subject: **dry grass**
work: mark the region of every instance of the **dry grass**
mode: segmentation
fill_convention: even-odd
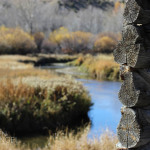
[[[18,60],[36,60],[37,58],[22,56],[16,55],[18,56],[1,56],[0,61],[8,67],[6,68],[0,65],[0,119],[2,123],[0,127],[4,130],[8,131],[9,133],[13,133],[18,134],[24,132],[38,132],[43,129],[43,126],[46,126],[53,130],[60,127],[65,126],[70,127],[79,122],[87,118],[87,113],[91,105],[91,101],[88,93],[83,86],[83,85],[71,79],[59,77],[55,74],[49,71],[34,68],[32,64],[29,65],[29,67],[23,63],[18,62]],[[11,66],[8,64],[12,64]]]
[[[35,78],[37,77],[45,79],[51,79],[57,77],[57,75],[52,72],[44,70],[37,69],[31,68],[29,69],[19,69],[15,70],[9,69],[0,69],[0,80],[7,79],[5,78],[11,79],[9,78],[14,79],[19,79],[24,77],[25,78]]]
[[[70,80],[69,82],[65,80],[67,79],[62,80],[57,78],[54,78],[58,76],[52,74],[47,71],[43,71],[38,69],[34,69],[32,64],[27,65],[22,63],[18,62],[19,59],[24,60],[31,59],[30,57],[22,56],[0,56],[0,79],[4,79],[3,80],[0,85],[0,97],[3,101],[5,98],[7,102],[7,100],[13,101],[19,99],[19,97],[25,97],[28,101],[28,98],[36,92],[32,85],[36,87],[39,85],[42,87],[44,86],[46,87],[50,87],[53,92],[55,97],[57,96],[58,90],[57,89],[55,94],[55,87],[59,87],[58,85],[70,87],[68,91],[68,93],[72,93],[74,92],[80,94],[80,92],[83,94],[82,89],[80,84],[76,84],[75,81]],[[83,130],[85,131],[81,132],[76,135],[73,134],[73,132],[66,134],[65,135],[61,132],[58,133],[55,138],[50,136],[48,146],[47,146],[41,150],[115,150],[115,145],[117,141],[116,137],[111,133],[110,132],[106,132],[99,138],[95,138],[92,140],[87,140],[87,136],[88,130]],[[25,147],[18,143],[16,144],[11,142],[6,136],[2,135],[0,135],[0,150],[29,150],[31,149]],[[103,55],[104,56],[97,56],[98,61],[100,59],[104,64],[103,67],[104,65],[108,64],[108,60],[110,62],[109,66],[110,66],[112,61],[112,57],[108,57]],[[89,63],[86,62],[87,66],[92,60],[96,65],[96,60],[93,61],[93,59],[86,56]],[[10,80],[6,80],[7,78],[9,79],[13,79],[13,82],[16,82],[17,85],[17,86],[13,84]],[[65,102],[67,97],[63,95],[61,100]],[[35,112],[37,112],[33,110],[36,107],[32,106],[34,107],[26,110],[32,110]],[[7,110],[15,110],[16,110],[14,106],[14,109],[12,108]],[[23,105],[19,105],[22,110]],[[8,111],[7,115],[12,114]],[[21,81],[20,83],[20,78],[22,78],[22,83]],[[30,83],[31,87],[27,86]],[[63,93],[66,90],[62,89]],[[83,97],[87,96],[85,92],[85,94]],[[37,58],[31,58],[34,60]],[[19,83],[15,81],[15,80],[19,81]],[[6,95],[8,91],[9,95]],[[82,106],[82,110],[84,105],[80,105]],[[84,58],[82,63],[85,61]],[[104,60],[107,61],[104,63]],[[49,106],[48,104],[48,108],[50,108]],[[71,99],[72,101],[72,96]]]
[[[77,133],[79,134],[74,135],[72,132],[64,135],[64,134],[60,132],[58,133],[57,134],[55,138],[50,136],[49,143],[48,149],[50,150],[116,150],[116,146],[117,140],[116,136],[111,132],[107,130],[99,137],[96,137],[90,140],[87,138],[88,132],[87,128],[82,132]],[[47,149],[43,149],[46,150],[48,150]]]
[[[60,79],[60,82],[55,80],[53,81],[44,80],[47,82],[43,82],[43,80],[32,81],[24,83],[26,81],[15,82],[15,84],[10,80],[0,82],[0,128],[12,134],[18,135],[25,133],[37,133],[42,132],[45,126],[53,132],[57,129],[61,129],[68,126],[70,128],[78,125],[84,122],[87,122],[88,120],[87,114],[89,110],[91,105],[92,105],[90,97],[88,93],[81,83],[73,80],[69,80],[65,78],[66,79]],[[44,83],[48,82],[48,84]]]
[[[0,58],[0,80],[7,79],[16,79],[25,77],[27,78],[34,77],[38,77],[46,79],[48,79],[52,78],[57,77],[56,74],[53,73],[49,71],[38,69],[34,68],[32,63],[27,64],[19,62],[20,60],[23,61],[25,60],[30,61],[36,61],[37,59],[37,57],[32,57],[17,55],[1,55]]]
[[[43,148],[36,148],[34,149],[43,150],[116,150],[117,137],[111,132],[107,130],[98,138],[94,138],[90,140],[87,138],[88,132],[90,130],[85,129],[85,130],[76,134],[75,134],[72,132],[65,134],[62,132],[58,132],[55,136],[50,136],[48,142],[48,144]],[[3,134],[2,138],[4,142],[0,141],[0,149],[3,150],[30,150],[32,149],[22,146],[18,142],[17,145],[15,143],[11,143],[9,139],[9,142]]]
[[[108,55],[100,54],[96,56],[93,56],[88,54],[88,55],[85,56],[81,55],[73,62],[73,65],[80,66],[81,66],[81,70],[88,72],[91,76],[97,79],[102,80],[119,80],[119,65],[116,63],[115,63],[112,55]]]
[[[41,96],[46,98],[47,90],[43,88],[43,89],[39,87],[35,88],[28,85],[24,84],[20,81],[17,85],[13,84],[13,82],[12,81],[8,79],[8,80],[1,82],[0,83],[0,103],[1,101],[10,103],[13,102],[11,103],[18,101],[22,99],[26,100],[30,100],[32,98],[33,100],[33,97],[38,97],[39,95],[39,100]],[[40,92],[40,94],[37,93]]]
[[[0,69],[10,69],[14,70],[15,69],[24,69],[33,68],[33,65],[31,64],[25,64],[18,61],[21,60],[36,60],[36,59],[35,57],[31,57],[18,55],[0,55]]]
[[[0,131],[0,150],[23,150],[26,148],[22,146],[21,145],[19,142],[20,141],[18,141],[14,138],[9,136],[1,130]],[[27,147],[26,150],[29,150]]]

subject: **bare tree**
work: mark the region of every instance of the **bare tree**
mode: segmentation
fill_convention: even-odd
[[[18,11],[18,21],[21,26],[24,26],[25,29],[30,31],[30,32],[32,35],[35,30],[36,30],[35,28],[37,27],[38,23],[39,20],[40,22],[40,17],[42,17],[43,13],[44,9],[43,11],[43,6],[46,4],[44,3],[40,0],[14,0],[14,3]]]
[[[66,27],[67,28],[71,31],[75,31],[79,30],[89,32],[96,34],[100,32],[120,32],[122,28],[122,22],[121,24],[123,18],[122,16],[123,8],[120,8],[117,13],[113,11],[113,8],[108,7],[110,8],[104,10],[93,6],[90,6],[85,9],[82,9],[79,11],[77,13],[71,10],[64,7],[59,7],[58,0],[0,0],[0,25],[5,25],[8,27],[14,27],[19,26],[32,34],[35,32],[44,32],[47,36],[48,37],[50,32],[62,26]]]

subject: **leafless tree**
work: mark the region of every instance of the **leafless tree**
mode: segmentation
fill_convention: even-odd
[[[43,8],[45,4],[40,0],[14,0],[14,5],[16,6],[17,10],[18,21],[20,25],[20,26],[24,26],[25,29],[30,31],[31,34],[33,34],[33,33],[36,29],[37,27],[38,29],[38,24],[44,12]]]
[[[5,25],[9,27],[14,27],[19,26],[32,34],[35,32],[44,32],[49,37],[49,33],[58,28],[62,26],[66,27],[67,28],[71,31],[75,31],[79,30],[89,32],[96,34],[100,32],[120,32],[122,27],[122,16],[123,8],[120,8],[117,13],[114,12],[112,7],[104,10],[94,7],[95,6],[90,6],[77,12],[72,11],[63,7],[59,7],[58,0],[0,0],[0,25]]]

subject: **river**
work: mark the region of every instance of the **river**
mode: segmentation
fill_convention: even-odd
[[[121,116],[120,111],[121,104],[120,103],[117,96],[119,95],[117,94],[120,87],[120,83],[118,82],[111,82],[91,80],[79,79],[84,85],[88,90],[91,96],[92,100],[92,101],[94,104],[88,114],[92,122],[92,125],[89,133],[89,137],[91,138],[94,136],[98,136],[104,131],[102,130],[108,129],[113,132],[116,133],[116,129],[119,122]]]
[[[69,74],[73,76],[79,81],[83,83],[83,84],[89,92],[90,95],[93,103],[94,104],[88,114],[90,119],[92,123],[92,125],[87,138],[91,138],[96,136],[100,136],[100,135],[104,130],[108,129],[113,132],[116,133],[116,129],[118,124],[121,117],[120,111],[121,105],[118,99],[118,94],[117,94],[120,88],[121,84],[120,82],[99,81],[91,79],[87,79],[87,78],[86,74],[84,74],[78,71],[77,68],[73,67],[67,67],[66,65],[62,64],[53,64],[53,65],[42,67],[42,69],[49,69],[54,71],[58,73],[59,74]],[[24,137],[20,140],[26,143],[36,143],[40,145],[43,145],[46,141],[46,137],[44,136],[36,136],[32,137]]]

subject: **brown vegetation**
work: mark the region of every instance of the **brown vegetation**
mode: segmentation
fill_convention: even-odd
[[[75,134],[72,132],[71,132],[64,134],[64,132],[59,132],[54,136],[56,137],[50,136],[50,137],[47,144],[44,148],[36,148],[34,149],[47,150],[116,150],[116,147],[117,139],[115,135],[109,131],[108,130],[103,133],[100,137],[96,137],[90,140],[86,138],[89,130],[85,129],[84,131],[79,132],[76,134]],[[0,141],[0,149],[3,150],[31,150],[31,148],[23,146],[18,142],[17,141],[17,145],[14,141],[12,144],[6,135],[5,137],[4,133],[1,137],[2,138],[4,142]]]
[[[18,56],[0,56],[0,103],[0,128],[11,133],[19,134],[30,133],[35,133],[40,131],[45,133],[45,128],[53,131],[57,128],[67,127],[65,126],[71,127],[77,125],[82,121],[89,121],[87,116],[87,112],[89,111],[91,104],[90,96],[83,86],[83,85],[77,82],[72,79],[63,78],[59,77],[55,74],[48,71],[33,68],[33,64],[27,65],[23,63],[18,62],[18,60],[36,60],[36,58],[22,56],[16,55]]]
[[[96,56],[94,56],[87,54],[89,55],[80,55],[76,60],[71,63],[71,65],[80,66],[80,68],[81,70],[86,72],[94,78],[98,79],[99,80],[119,80],[119,65],[116,63],[115,63],[112,55],[106,55],[100,54]]]
[[[38,32],[31,36],[30,34],[24,31],[20,28],[7,28],[3,26],[1,27],[0,28],[0,54],[17,54],[38,53],[64,53],[68,54],[87,53],[112,53],[112,52],[116,45],[118,40],[120,39],[120,34],[112,33],[103,33],[96,35],[91,34],[93,33],[80,31],[71,32],[66,28],[65,27],[61,27],[57,29],[50,33],[49,39],[46,39],[46,38],[43,32]]]
[[[0,29],[0,54],[19,54],[34,53],[34,51],[36,48],[36,44],[34,43],[34,39],[30,36],[31,35],[25,32],[20,28],[7,28],[3,26],[1,26]]]

